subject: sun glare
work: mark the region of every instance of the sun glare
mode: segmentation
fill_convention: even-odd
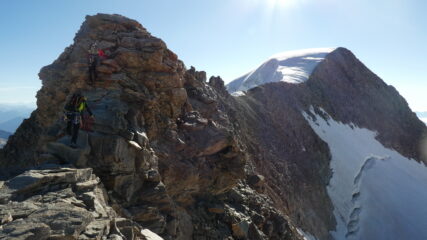
[[[271,8],[272,7],[287,7],[291,6],[297,2],[295,1],[299,1],[297,0],[265,0]]]

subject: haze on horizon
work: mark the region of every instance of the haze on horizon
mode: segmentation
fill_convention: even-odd
[[[374,2],[366,0],[350,0],[345,2],[337,0],[231,0],[205,1],[186,0],[175,2],[165,1],[132,0],[120,1],[107,0],[60,2],[51,0],[34,2],[4,1],[0,3],[3,12],[0,16],[2,33],[0,43],[3,47],[0,62],[2,74],[0,84],[0,103],[35,102],[35,94],[41,85],[37,75],[41,67],[52,63],[72,41],[86,15],[92,15],[99,12],[120,14],[138,21],[154,35],[163,39],[187,66],[194,66],[199,70],[205,70],[208,75],[219,75],[227,82],[239,77],[254,69],[271,56],[280,52],[300,49],[324,47],[346,47],[388,84],[393,85],[406,99],[413,111],[427,111],[426,91],[427,61],[425,57],[427,36],[427,2],[396,0],[379,0]]]

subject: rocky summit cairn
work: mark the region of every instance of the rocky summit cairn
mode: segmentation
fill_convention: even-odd
[[[247,155],[242,151],[243,143],[238,139],[234,124],[226,113],[225,101],[231,99],[220,78],[212,78],[206,83],[206,74],[186,67],[161,39],[154,37],[137,22],[119,15],[98,14],[94,16],[87,16],[71,45],[50,65],[43,68],[39,75],[43,85],[37,96],[37,108],[29,119],[25,120],[1,152],[0,166],[2,177],[0,184],[0,239],[229,239],[296,239],[300,238],[267,196],[257,193],[263,190],[263,177],[254,175],[246,181],[248,174]],[[87,98],[96,119],[91,132],[80,131],[77,149],[69,147],[70,137],[62,134],[65,124],[61,119],[65,104],[77,90]],[[96,69],[98,78],[93,84],[89,84],[88,62],[88,50],[95,41],[108,57],[100,61]]]

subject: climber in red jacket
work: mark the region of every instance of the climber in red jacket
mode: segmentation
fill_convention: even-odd
[[[89,49],[88,59],[89,73],[89,80],[90,84],[93,84],[97,79],[97,72],[96,68],[99,63],[100,59],[101,60],[107,59],[107,55],[105,53],[103,49],[99,49],[97,46],[97,44],[96,42],[92,44]]]
[[[104,51],[105,50],[99,49],[98,51],[98,55],[101,60],[108,58],[107,57],[107,56]]]

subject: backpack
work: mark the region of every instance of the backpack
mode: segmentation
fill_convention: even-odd
[[[82,117],[82,124],[80,128],[82,130],[88,132],[93,132],[94,119],[88,115],[86,114],[85,113]]]
[[[77,112],[78,110],[79,105],[81,102],[83,97],[79,94],[74,94],[68,103],[66,104],[64,109],[71,112]]]

